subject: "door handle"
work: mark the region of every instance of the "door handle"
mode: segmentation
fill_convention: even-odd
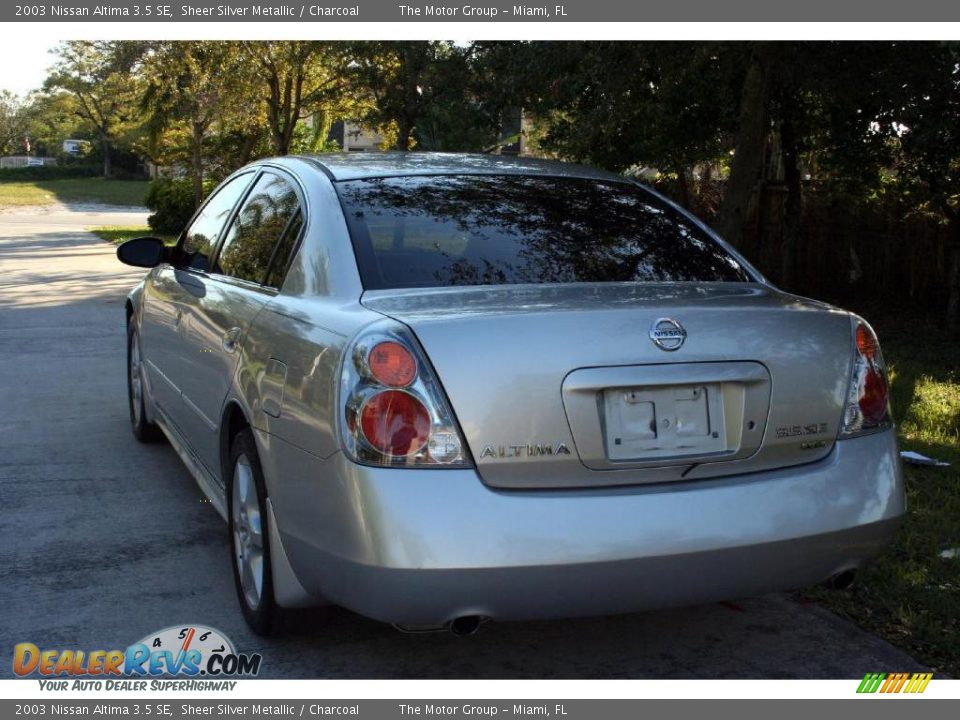
[[[224,333],[222,342],[223,348],[226,352],[231,353],[236,352],[238,341],[242,332],[241,327],[232,327]]]

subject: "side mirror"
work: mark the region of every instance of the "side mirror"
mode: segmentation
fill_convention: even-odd
[[[117,257],[122,263],[137,267],[152,268],[162,263],[166,257],[166,249],[162,240],[150,236],[131,239],[124,242],[117,247]]]

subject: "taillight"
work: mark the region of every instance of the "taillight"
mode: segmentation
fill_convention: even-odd
[[[862,322],[858,322],[855,333],[857,350],[859,354],[869,360],[873,360],[877,354],[879,347],[877,339],[870,328]]]
[[[420,451],[428,441],[430,433],[430,419],[428,411],[422,402],[411,394],[396,390],[385,390],[374,394],[367,398],[360,412],[360,426],[363,437],[374,449],[385,455],[396,457],[412,455]]]
[[[374,379],[388,387],[405,387],[412,383],[417,374],[417,364],[413,354],[398,342],[390,341],[385,341],[379,343],[370,350],[367,361]]]
[[[839,438],[850,437],[873,430],[887,427],[891,424],[889,405],[889,388],[885,366],[877,339],[871,328],[863,321],[855,318],[855,340],[853,369],[848,390],[844,419]]]
[[[345,452],[354,460],[368,464],[410,467],[470,467],[470,461],[460,432],[438,381],[415,340],[406,329],[393,323],[384,322],[363,333],[354,341],[345,358],[341,381],[342,436]]]

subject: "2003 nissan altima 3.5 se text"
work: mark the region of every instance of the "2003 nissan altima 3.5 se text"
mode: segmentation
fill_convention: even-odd
[[[863,319],[832,306],[780,292],[700,222],[654,192],[620,176],[566,164],[488,156],[411,154],[331,155],[263,160],[235,172],[214,191],[170,249],[153,237],[130,240],[117,249],[122,262],[151,269],[126,300],[130,418],[138,440],[167,437],[229,526],[235,582],[243,614],[254,631],[271,632],[286,608],[332,603],[398,626],[441,627],[471,633],[482,619],[527,619],[615,613],[731,598],[828,581],[843,583],[886,543],[904,510],[903,480],[890,415],[884,362],[874,333]]]

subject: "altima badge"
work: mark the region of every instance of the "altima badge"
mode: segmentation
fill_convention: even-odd
[[[680,323],[670,318],[659,318],[652,324],[649,334],[650,339],[660,348],[665,351],[674,351],[680,348],[683,344],[686,338],[687,333]]]
[[[545,455],[571,455],[570,451],[565,443],[560,443],[554,447],[551,445],[535,444],[498,446],[496,447],[489,445],[485,446],[480,455],[481,459],[487,457],[505,458],[518,457],[535,457]]]

